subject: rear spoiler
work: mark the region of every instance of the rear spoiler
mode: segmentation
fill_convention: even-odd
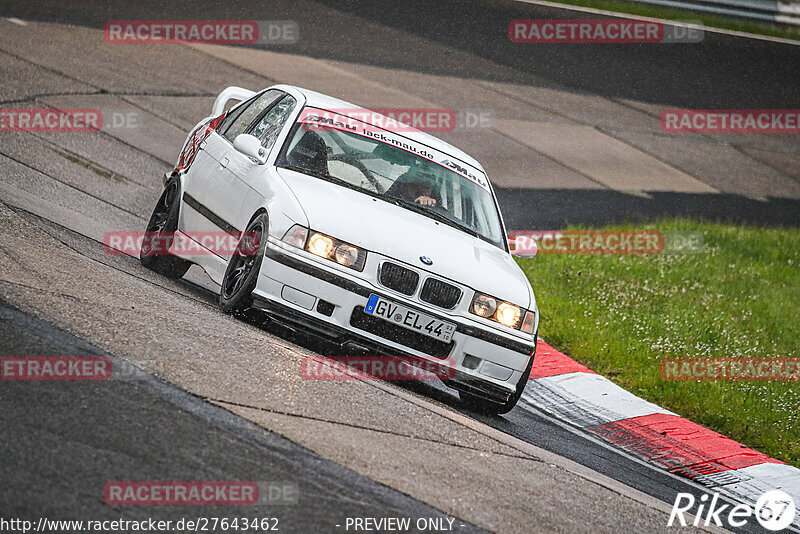
[[[211,116],[214,117],[218,116],[223,113],[225,107],[229,100],[245,101],[257,93],[253,91],[235,86],[230,86],[223,90],[216,99],[213,106]]]
[[[186,145],[199,127],[205,123],[223,114],[225,107],[230,100],[244,101],[257,94],[253,91],[235,86],[230,86],[223,90],[217,97],[213,106],[211,115],[200,122],[195,127],[188,135],[186,140],[183,145],[185,150]],[[164,185],[172,176],[176,174],[174,170],[168,172],[163,176],[162,181]]]

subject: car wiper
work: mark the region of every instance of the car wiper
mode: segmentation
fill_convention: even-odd
[[[315,177],[350,189],[376,198],[382,198],[381,196],[368,190],[352,184],[340,178],[330,175],[328,175],[307,169],[299,166],[287,164],[280,164],[279,167]]]
[[[429,209],[422,205],[416,203],[393,197],[380,197],[387,201],[406,208],[444,223],[471,235],[475,237],[482,238],[482,236],[476,231],[466,226],[462,225],[439,213]]]

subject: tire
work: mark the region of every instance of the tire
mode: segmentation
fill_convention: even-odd
[[[252,292],[255,288],[266,248],[269,224],[267,215],[263,213],[255,217],[250,223],[243,234],[230,260],[221,285],[219,301],[220,308],[225,312],[231,314],[238,314],[244,312],[251,307],[253,301]],[[251,251],[253,242],[258,247]],[[256,241],[251,241],[255,235]]]
[[[521,397],[529,378],[532,368],[534,356],[531,356],[528,364],[520,379],[517,384],[515,392],[506,402],[493,402],[476,396],[467,392],[459,390],[459,397],[463,404],[478,412],[493,415],[501,415],[510,412],[515,406]],[[533,337],[536,341],[537,336]]]
[[[155,207],[148,223],[140,251],[140,261],[143,266],[167,277],[173,279],[181,278],[191,266],[190,262],[164,252],[153,252],[153,248],[165,248],[165,243],[170,243],[178,226],[181,192],[180,182],[177,177],[172,177],[166,182],[164,190]]]

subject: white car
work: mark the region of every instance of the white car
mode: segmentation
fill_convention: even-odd
[[[460,150],[432,136],[396,123],[385,117],[320,93],[286,85],[277,85],[256,93],[232,86],[219,94],[210,116],[202,121],[188,137],[175,169],[165,176],[165,188],[147,227],[148,234],[196,239],[206,231],[256,238],[239,240],[240,248],[230,254],[214,250],[201,254],[170,250],[170,254],[155,254],[145,238],[140,259],[145,266],[173,278],[182,277],[193,262],[201,266],[221,288],[219,303],[229,314],[254,308],[265,312],[273,319],[355,349],[382,356],[397,356],[449,367],[446,384],[458,390],[463,402],[488,413],[506,413],[514,407],[526,384],[535,352],[539,315],[532,287],[511,255],[501,214],[492,188],[480,164]],[[245,249],[246,241],[257,247],[253,252]],[[225,111],[228,101],[242,101]]]

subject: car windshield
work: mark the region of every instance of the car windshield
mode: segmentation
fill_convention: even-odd
[[[496,206],[485,175],[473,167],[420,143],[351,118],[312,108],[305,108],[284,147],[277,165],[332,181],[361,191],[450,225],[504,249],[501,224]]]

